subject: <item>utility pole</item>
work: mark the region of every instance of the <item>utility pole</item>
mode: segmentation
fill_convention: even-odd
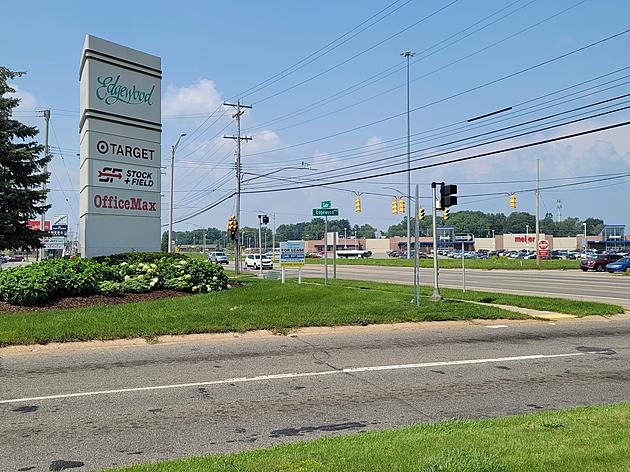
[[[540,251],[538,251],[538,242],[540,239],[540,159],[536,159],[536,267],[540,267]]]
[[[45,131],[44,152],[44,156],[48,156],[49,152],[49,129],[50,113],[50,109],[43,110],[43,114],[45,121]],[[40,231],[44,232],[45,228],[45,220],[46,214],[45,210],[41,213],[40,224]],[[46,250],[43,246],[39,252],[39,256],[40,260],[43,260],[45,255]],[[46,174],[48,171],[48,167],[46,163],[43,170]],[[43,182],[42,188],[45,192],[46,188],[46,182]]]
[[[174,188],[174,163],[175,153],[180,141],[182,137],[186,136],[186,133],[181,133],[175,145],[171,146],[171,157],[170,180],[170,191],[169,214],[168,239],[168,248],[167,252],[169,253],[173,252],[173,247],[172,243],[173,237],[173,210]]]
[[[253,106],[243,105],[241,104],[239,99],[236,104],[224,102],[224,106],[230,106],[236,108],[236,113],[231,116],[236,120],[236,136],[224,136],[224,138],[236,140],[236,161],[235,165],[236,173],[236,218],[238,225],[235,240],[235,270],[238,275],[240,272],[240,239],[239,235],[241,226],[240,215],[241,169],[241,140],[250,141],[253,137],[245,137],[241,136],[241,128],[240,123],[242,114],[244,114],[243,108],[251,109]]]
[[[437,219],[436,221],[437,204],[436,183],[432,181],[432,215],[433,237],[434,280],[434,289],[430,300],[438,301],[442,298],[439,290],[438,279],[438,273],[439,269],[438,265],[437,242]]]
[[[406,213],[407,221],[407,259],[410,259],[411,235],[411,224],[410,220],[411,216],[411,182],[410,175],[411,171],[410,156],[410,58],[414,56],[414,52],[407,50],[400,54],[406,58],[407,92],[407,200],[408,204]]]

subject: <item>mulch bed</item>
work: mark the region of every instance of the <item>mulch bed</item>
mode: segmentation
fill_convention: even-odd
[[[52,301],[44,305],[36,306],[22,306],[12,305],[5,302],[0,302],[0,313],[12,313],[35,312],[88,307],[98,305],[114,305],[169,298],[188,296],[192,296],[194,294],[165,289],[144,293],[135,294],[133,293],[127,293],[112,297],[100,295],[94,295],[82,297],[70,297]],[[243,287],[243,284],[236,282],[229,282],[232,288]]]

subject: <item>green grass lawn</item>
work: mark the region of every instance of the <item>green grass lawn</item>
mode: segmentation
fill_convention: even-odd
[[[28,312],[17,314],[0,313],[0,345],[40,343],[62,341],[140,337],[153,337],[165,334],[180,334],[237,331],[264,329],[282,331],[305,326],[327,326],[366,323],[436,320],[519,318],[528,317],[489,306],[474,305],[456,301],[445,301],[438,306],[425,304],[418,309],[410,303],[409,289],[381,291],[378,284],[366,289],[352,289],[339,285],[325,287],[311,283],[300,286],[293,280],[283,286],[279,281],[273,281],[242,278],[246,286],[221,292],[125,304],[43,312]]]
[[[465,259],[465,267],[471,269],[481,269],[490,270],[495,269],[518,270],[536,269],[547,270],[579,269],[579,261],[575,260],[559,260],[541,261],[541,265],[537,269],[535,260],[519,260],[504,258],[496,258],[492,259]],[[413,267],[414,263],[414,259],[396,258],[382,259],[368,258],[366,259],[337,259],[337,263],[341,265],[367,265],[401,267]],[[440,268],[461,268],[461,259],[440,259]],[[420,259],[420,267],[433,267],[433,259]],[[305,261],[310,264],[324,264],[323,259],[313,259],[309,258]],[[332,257],[328,262],[332,264]]]
[[[440,292],[444,298],[458,300],[466,300],[483,303],[512,306],[579,316],[596,315],[610,315],[619,314],[625,312],[621,306],[596,302],[581,301],[548,297],[528,296],[477,291],[465,291],[455,289],[441,288]],[[351,287],[362,287],[377,290],[386,290],[401,293],[411,293],[412,288],[408,285],[378,283],[369,281],[329,280],[329,284]],[[428,297],[431,289],[427,287],[422,287],[422,295]],[[425,303],[430,304],[428,298]]]
[[[224,471],[255,472],[403,472],[619,472],[630,471],[630,403],[558,411],[540,412],[527,415],[485,420],[454,420],[432,425],[418,425],[381,432],[373,432],[304,442],[230,455],[191,459],[135,466],[114,470],[129,472],[216,472]]]
[[[389,323],[409,321],[422,321],[507,318],[524,319],[527,315],[507,311],[496,307],[472,304],[447,298],[463,298],[487,302],[491,299],[498,303],[577,314],[609,314],[623,312],[620,307],[598,303],[476,292],[463,293],[456,290],[443,290],[446,300],[436,303],[429,301],[430,287],[422,287],[422,302],[419,308],[411,304],[411,286],[359,281],[335,280],[325,288],[318,279],[311,279],[299,286],[295,280],[289,280],[284,286],[280,282],[243,277],[244,287],[221,292],[116,305],[41,312],[27,312],[16,314],[0,313],[0,346],[23,344],[142,337],[152,338],[161,335],[255,330],[262,329],[283,332],[299,327]]]

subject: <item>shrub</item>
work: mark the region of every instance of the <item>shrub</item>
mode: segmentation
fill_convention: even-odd
[[[39,305],[55,298],[94,294],[100,282],[112,278],[114,274],[111,269],[107,267],[90,260],[78,259],[71,260],[52,258],[35,264],[5,270],[0,273],[0,299],[12,304],[23,305]]]
[[[126,253],[123,253],[106,256],[98,256],[91,259],[111,266],[115,266],[125,262],[129,264],[144,263],[153,263],[163,259],[176,260],[186,259],[185,255],[181,253],[142,252],[130,252]]]
[[[96,290],[99,294],[112,297],[120,295],[123,291],[122,283],[118,282],[110,281],[104,281],[99,283]]]
[[[163,288],[181,291],[203,293],[227,289],[228,278],[222,266],[205,260],[166,256],[154,259],[152,253],[129,253],[120,257],[132,260],[131,256],[153,260],[153,262],[131,262],[123,261],[116,264],[112,263],[119,255],[112,256],[109,260],[81,259],[68,260],[55,258],[25,266],[0,271],[0,299],[12,304],[21,305],[36,305],[45,303],[55,298],[93,294],[97,293],[112,296],[125,292],[140,293]]]
[[[175,262],[162,259],[158,265],[160,272],[160,277],[163,281],[164,287],[176,290],[196,292],[201,293],[224,290],[227,286],[228,278],[224,271],[222,266],[206,260],[198,259],[186,259]]]

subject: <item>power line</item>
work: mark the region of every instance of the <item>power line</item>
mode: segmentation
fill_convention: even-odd
[[[626,34],[630,32],[630,28],[617,33],[562,54],[511,73],[481,84],[450,95],[411,109],[410,111],[413,112],[450,100],[495,84],[508,79],[544,66],[601,44]],[[397,118],[406,114],[406,112],[401,112],[367,123],[321,137],[309,140],[299,143],[278,148],[249,154],[250,156],[266,154],[286,150],[329,139],[343,135]]]
[[[485,146],[509,139],[513,139],[519,137],[578,122],[598,116],[602,116],[611,112],[606,112],[559,124],[535,129],[533,131],[521,132],[505,137],[467,146],[461,148],[449,149],[436,153],[412,159],[415,162],[464,151],[474,148]],[[457,143],[466,141],[486,135],[492,134],[502,131],[515,128],[561,115],[584,109],[615,100],[630,96],[630,94],[626,94],[621,96],[554,114],[499,129],[452,141],[419,149],[412,151],[412,154],[417,154],[423,151],[443,147]],[[376,170],[397,165],[402,165],[402,162],[386,164],[361,170],[355,170],[358,168],[403,157],[407,154],[400,153],[397,154],[359,164],[353,166],[353,171],[321,178],[321,175],[336,171],[336,169],[319,172],[320,177],[316,178],[311,178],[312,181],[320,181],[326,179],[334,178],[340,175],[347,175],[358,174]],[[614,112],[623,110],[629,107],[619,109],[612,111]]]
[[[520,150],[573,138],[587,135],[621,127],[629,125],[630,121],[625,121],[602,127],[596,128],[561,136],[510,147],[486,152],[440,162],[412,167],[412,171],[432,168],[459,162],[463,162],[474,159],[496,155],[512,151]],[[326,183],[326,185],[353,182],[366,179],[395,175],[406,172],[406,169],[379,173],[366,176],[341,179]],[[251,194],[260,193],[270,193],[283,191],[296,190],[321,186],[320,183],[301,186],[287,187],[276,189],[245,191],[241,193]]]

